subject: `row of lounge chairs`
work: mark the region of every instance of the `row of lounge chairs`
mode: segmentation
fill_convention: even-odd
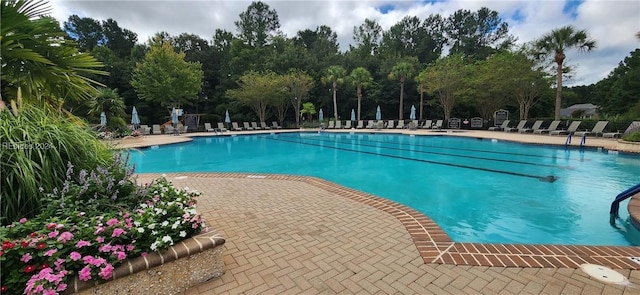
[[[368,120],[366,126],[363,120],[359,120],[354,126],[351,121],[346,120],[343,127],[342,121],[329,121],[326,128],[329,129],[397,129],[415,129],[419,128],[426,129],[431,129],[442,128],[443,120],[437,120],[435,123],[431,120],[426,120],[423,125],[420,125],[418,120],[412,120],[405,122],[405,120],[399,120],[397,126],[394,120],[381,121],[372,120]]]
[[[625,132],[604,132],[609,122],[607,121],[598,121],[591,130],[578,131],[582,122],[580,121],[574,121],[565,129],[559,129],[561,121],[552,121],[549,126],[545,128],[541,128],[543,121],[541,120],[535,121],[531,127],[527,128],[526,126],[527,120],[521,120],[516,127],[508,127],[510,120],[506,120],[499,126],[489,128],[490,131],[518,132],[521,133],[545,134],[554,135],[567,135],[571,134],[575,136],[600,136],[606,138],[617,138],[632,130],[640,128],[640,121],[632,122]]]
[[[232,131],[239,131],[248,130],[246,131],[260,130],[283,129],[276,121],[272,121],[272,126],[268,126],[265,122],[260,122],[259,126],[257,122],[243,122],[243,127],[240,127],[237,122],[232,122],[229,129]],[[217,122],[217,128],[212,128],[211,123],[204,123],[206,132],[224,132],[229,131],[222,122]]]
[[[142,135],[148,135],[151,133],[155,135],[160,134],[182,134],[187,132],[188,128],[188,126],[181,124],[177,124],[176,128],[172,127],[174,126],[168,125],[163,128],[158,124],[153,124],[151,129],[146,125],[140,125]]]

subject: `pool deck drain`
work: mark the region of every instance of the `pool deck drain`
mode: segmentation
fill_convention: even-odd
[[[640,255],[640,247],[612,247],[454,243],[431,219],[408,207],[313,177],[232,173],[183,173],[167,176],[178,186],[186,186],[204,193],[198,203],[198,209],[207,219],[207,224],[224,235],[227,240],[225,257],[227,271],[222,278],[193,288],[185,294],[292,293],[376,293],[458,294],[464,293],[503,294],[557,294],[561,293],[640,294],[640,290],[632,286],[608,284],[595,280],[578,268],[582,264],[588,263],[604,265],[616,269],[632,282],[640,282],[639,265],[628,258]],[[142,174],[141,180],[159,176]],[[259,175],[265,178],[247,178],[248,175]],[[188,174],[187,179],[174,179]]]

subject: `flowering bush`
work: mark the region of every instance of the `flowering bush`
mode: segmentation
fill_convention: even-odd
[[[130,172],[115,174],[108,171],[118,171],[99,167],[90,172],[80,171],[77,176],[72,175],[73,167],[69,166],[64,187],[50,194],[50,206],[39,216],[28,220],[24,218],[0,229],[0,237],[3,241],[0,256],[2,279],[0,292],[14,294],[56,294],[67,289],[67,280],[76,274],[82,281],[111,279],[114,268],[128,258],[167,248],[177,242],[198,233],[204,229],[204,219],[195,211],[197,192],[176,188],[163,177],[152,183],[141,188],[136,186],[129,180]]]

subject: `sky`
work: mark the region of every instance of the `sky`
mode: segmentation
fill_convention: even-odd
[[[556,28],[569,25],[586,30],[597,43],[597,47],[589,53],[578,52],[574,50],[568,50],[565,64],[574,67],[573,77],[565,81],[565,86],[588,85],[605,78],[631,52],[640,47],[640,41],[634,35],[640,31],[640,0],[588,0],[574,1],[552,0],[521,1],[517,0],[468,0],[390,1],[347,0],[333,1],[324,0],[314,1],[262,1],[277,11],[281,26],[280,30],[288,37],[294,37],[298,31],[306,29],[314,30],[321,25],[328,25],[337,33],[340,49],[345,52],[353,42],[352,33],[354,27],[362,24],[366,18],[374,19],[386,30],[406,16],[417,16],[422,19],[432,14],[439,14],[445,17],[460,9],[475,11],[482,7],[497,11],[502,19],[509,24],[509,32],[518,38],[517,43],[525,43],[536,39]],[[237,34],[235,23],[252,1],[229,0],[225,1],[199,0],[195,1],[163,0],[114,1],[110,0],[50,0],[52,15],[62,23],[74,14],[99,20],[115,19],[121,27],[137,33],[139,42],[144,43],[155,33],[165,31],[174,36],[183,33],[195,34],[210,41],[216,29],[223,29]]]

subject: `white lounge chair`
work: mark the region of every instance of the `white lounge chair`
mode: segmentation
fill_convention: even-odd
[[[232,122],[232,130],[235,131],[242,131],[242,128],[239,127],[237,122]]]
[[[568,130],[555,130],[548,133],[551,135],[565,135],[572,134],[577,130],[581,123],[581,121],[573,121],[567,129]]]
[[[634,131],[639,130],[640,130],[640,121],[633,121],[624,132],[616,131],[618,132],[611,132],[603,133],[602,137],[605,138],[619,138]]]
[[[278,125],[279,124],[275,121],[272,121],[272,125],[274,129],[282,129],[282,127]]]
[[[224,132],[229,131],[225,128],[224,123],[220,122],[217,123],[218,129],[220,132]]]
[[[335,129],[341,129],[342,127],[341,120],[337,120],[335,123]]]
[[[393,129],[394,127],[394,121],[392,120],[388,120],[387,123],[387,129]]]
[[[162,129],[161,131],[160,125],[156,124],[153,124],[152,127],[152,131],[154,135],[161,134],[162,134]]]
[[[249,124],[248,122],[243,122],[243,129],[249,131],[253,130],[253,129]]]
[[[375,127],[375,125],[374,120],[368,120],[368,122],[366,128],[369,129],[374,129]]]
[[[263,121],[259,123],[261,124],[260,125],[262,129],[266,130],[270,130],[271,128],[267,126],[265,122]]]
[[[559,127],[560,121],[558,120],[556,121],[552,121],[548,127],[544,129],[539,129],[533,130],[533,133],[536,134],[542,134],[549,133],[552,131],[558,130],[557,129],[558,125]]]
[[[504,120],[500,126],[498,126],[491,127],[487,130],[492,131],[501,131],[508,127],[510,120]]]
[[[422,126],[421,128],[424,129],[428,129],[432,128],[432,120],[426,120]]]
[[[210,132],[215,132],[217,131],[213,128],[212,127],[210,123],[204,123],[204,125],[205,131]]]
[[[359,120],[357,125],[356,128],[357,129],[362,129],[364,128],[364,124],[363,120]]]
[[[524,127],[527,122],[526,120],[521,120],[516,127],[508,127],[504,128],[504,132],[516,132],[520,130],[520,129],[524,129]]]
[[[262,128],[257,125],[257,122],[251,122],[251,127],[255,130],[261,130]]]
[[[347,129],[351,129],[352,125],[351,127],[351,121],[347,120],[346,122],[345,120],[345,126],[342,128]]]
[[[405,125],[404,127],[404,120],[399,120],[398,122],[398,126],[397,124],[396,129],[404,129]]]
[[[443,120],[437,120],[435,124],[430,128],[434,129],[442,129],[443,124]]]
[[[576,136],[599,136],[603,135],[604,129],[607,125],[610,122],[606,121],[600,121],[595,124],[595,125],[592,130],[590,130],[579,132],[574,132],[575,137]]]
[[[534,124],[530,127],[532,128],[521,128],[517,131],[520,133],[533,133],[534,131],[539,129],[543,122],[542,120],[538,120],[534,122]]]
[[[334,129],[335,127],[335,122],[333,121],[329,121],[328,126],[327,128],[330,129]]]

